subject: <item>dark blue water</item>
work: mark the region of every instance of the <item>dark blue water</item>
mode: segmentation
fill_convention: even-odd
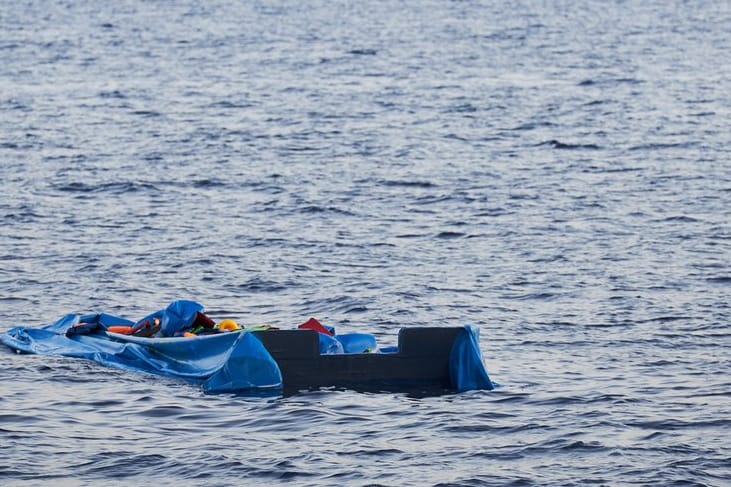
[[[343,331],[375,331],[382,346],[394,344],[400,326],[479,324],[487,368],[500,390],[435,397],[319,391],[284,397],[206,396],[188,383],[109,369],[70,358],[27,356],[0,349],[0,485],[243,485],[285,483],[296,485],[731,485],[731,328],[731,5],[726,1],[672,2],[501,2],[457,1],[356,2],[0,1],[0,332],[19,324],[38,326],[69,312],[105,311],[137,319],[177,298],[198,299],[213,317],[292,327],[312,316]]]

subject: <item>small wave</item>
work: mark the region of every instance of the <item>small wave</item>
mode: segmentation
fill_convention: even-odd
[[[163,115],[159,112],[154,110],[133,110],[135,111],[131,111],[132,115],[140,116],[146,118],[155,118],[160,117]]]
[[[42,416],[27,415],[19,414],[0,414],[0,424],[24,424],[38,422],[42,422],[48,420]]]
[[[378,51],[374,49],[363,48],[359,49],[353,49],[347,52],[350,54],[360,56],[373,56],[377,55]]]
[[[108,99],[125,99],[128,97],[124,93],[118,90],[113,90],[109,91],[103,91],[99,92],[98,96],[101,98]]]
[[[542,301],[551,300],[557,298],[559,294],[544,292],[540,292],[538,293],[530,293],[522,295],[514,296],[513,299],[524,301],[529,300],[538,300]]]
[[[347,210],[331,206],[307,205],[300,208],[299,211],[303,213],[330,213],[349,216],[355,216],[356,214]]]
[[[731,276],[720,276],[716,277],[706,278],[706,281],[711,283],[720,284],[731,284]]]
[[[583,404],[589,402],[589,398],[578,396],[557,396],[544,399],[534,400],[530,401],[532,404],[542,406],[555,406],[566,405]],[[571,346],[576,346],[576,344],[572,342]],[[525,345],[524,341],[521,345]],[[538,345],[538,342],[533,343]]]
[[[84,193],[103,193],[120,194],[140,192],[155,192],[160,190],[155,185],[148,183],[142,183],[126,181],[112,182],[100,184],[90,184],[79,182],[74,182],[60,185],[56,185],[54,189],[61,192]]]
[[[377,182],[383,186],[392,187],[404,187],[427,188],[433,188],[437,186],[435,183],[429,181],[411,180],[381,180]]]
[[[134,413],[139,416],[154,418],[170,418],[186,414],[188,411],[184,407],[171,405],[165,406],[155,406],[151,408],[141,411]]]
[[[580,144],[566,143],[559,141],[555,139],[549,140],[536,145],[541,146],[547,146],[551,147],[555,149],[564,150],[598,150],[602,148],[595,144]]]
[[[402,450],[394,448],[377,448],[373,449],[361,449],[353,451],[348,451],[347,454],[350,455],[380,456],[396,455],[400,455],[404,453]]]
[[[475,213],[474,217],[496,217],[508,215],[515,212],[508,210],[504,208],[499,207],[499,208],[488,209],[488,210],[477,213]]]
[[[580,171],[585,173],[602,174],[627,173],[625,172],[640,172],[644,170],[642,168],[634,167],[605,167],[594,165],[581,167]]]
[[[711,117],[716,115],[716,112],[711,112],[713,111],[709,112],[700,112],[691,114],[690,116],[695,117]]]
[[[447,231],[442,231],[436,235],[436,238],[443,239],[452,239],[461,238],[466,236],[466,234],[461,232]]]
[[[364,313],[370,310],[369,309],[369,308],[365,306],[357,305],[346,309],[342,311],[344,314],[359,313]]]
[[[208,108],[231,109],[238,109],[249,108],[255,105],[245,102],[236,102],[228,100],[222,100],[224,101],[219,101],[208,104]]]
[[[689,223],[697,223],[702,221],[702,220],[684,215],[678,215],[676,216],[672,216],[662,219],[656,221],[661,222],[668,222]]]
[[[24,112],[29,112],[33,110],[30,104],[16,99],[12,99],[1,100],[0,105],[3,109],[12,110],[16,110]]]
[[[640,151],[649,150],[654,151],[658,150],[679,149],[684,149],[696,147],[698,143],[694,141],[689,142],[669,143],[656,143],[642,144],[633,146],[628,149],[630,151]]]
[[[198,189],[209,188],[215,188],[227,186],[227,182],[217,179],[212,179],[208,178],[194,181],[190,184],[195,188],[200,188]]]
[[[558,254],[551,256],[541,257],[533,259],[528,259],[527,262],[534,263],[539,263],[562,262],[567,262],[570,260],[562,254]]]
[[[39,214],[30,207],[26,205],[22,205],[17,208],[9,210],[3,217],[2,220],[8,223],[14,222],[19,223],[28,223],[42,218],[42,215]]]
[[[307,146],[301,146],[289,145],[283,148],[283,152],[300,153],[313,152],[317,152],[321,150],[321,147]]]
[[[510,129],[512,131],[524,131],[533,130],[537,128],[552,127],[556,125],[552,122],[546,121],[542,121],[540,122],[527,122]]]
[[[447,195],[436,195],[432,196],[426,196],[420,197],[416,199],[416,204],[423,205],[428,205],[453,200],[453,196]]]
[[[293,282],[285,284],[275,281],[263,279],[257,277],[250,280],[237,286],[237,289],[250,292],[280,292],[296,286],[297,284]]]
[[[461,104],[453,106],[447,109],[447,113],[473,113],[478,111],[478,108],[471,104],[465,103],[466,104]]]
[[[301,304],[307,313],[326,312],[357,313],[368,309],[368,301],[347,296],[338,296],[329,299],[314,301],[306,301]]]
[[[721,429],[731,425],[731,421],[725,419],[693,421],[684,421],[676,419],[641,421],[627,422],[629,426],[645,429],[649,429],[671,431],[675,430],[704,428]]]
[[[632,85],[644,83],[644,81],[637,78],[625,77],[627,78],[614,78],[600,79],[598,80],[589,78],[581,81],[576,86],[584,87],[588,87],[600,85],[609,85],[630,84]]]
[[[33,300],[30,299],[17,296],[3,296],[1,297],[0,298],[0,303],[8,304],[13,303],[33,303]]]
[[[160,153],[154,152],[153,153],[149,153],[142,156],[142,159],[149,162],[153,162],[160,161],[164,160],[164,155]]]
[[[110,478],[120,478],[137,476],[142,472],[149,471],[149,473],[163,467],[173,467],[175,462],[169,461],[167,457],[154,453],[135,454],[131,455],[118,452],[101,452],[92,456],[91,459],[83,463],[73,466],[73,468],[83,475],[103,475]]]
[[[661,316],[643,320],[638,320],[637,323],[651,323],[655,322],[666,323],[683,320],[685,321],[694,319],[692,316],[680,315],[676,316],[672,315],[668,315],[666,316]]]

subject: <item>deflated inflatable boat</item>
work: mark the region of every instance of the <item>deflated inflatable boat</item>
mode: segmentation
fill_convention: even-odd
[[[37,328],[14,327],[0,337],[0,342],[20,352],[45,355],[60,355],[93,360],[107,366],[174,377],[200,384],[204,392],[250,392],[272,390],[292,391],[330,386],[369,391],[408,391],[416,389],[459,391],[495,388],[484,367],[478,344],[478,330],[473,326],[404,328],[400,330],[396,347],[378,348],[374,335],[361,333],[337,334],[312,318],[293,330],[268,329],[264,327],[241,329],[231,319],[215,323],[203,313],[203,306],[193,301],[178,300],[166,308],[135,322],[111,314],[67,315],[52,324]]]

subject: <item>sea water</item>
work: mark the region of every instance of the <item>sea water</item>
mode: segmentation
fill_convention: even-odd
[[[198,299],[213,318],[292,328],[312,316],[342,332],[373,332],[382,346],[394,345],[400,327],[478,325],[486,367],[500,389],[437,396],[322,390],[286,396],[204,395],[197,387],[166,378],[109,369],[88,361],[0,352],[0,485],[23,485],[503,485],[731,485],[730,357],[731,217],[731,6],[727,1],[671,2],[369,1],[23,1],[1,0],[0,16],[0,333],[15,325],[40,326],[68,313],[110,312],[136,320],[176,299]]]

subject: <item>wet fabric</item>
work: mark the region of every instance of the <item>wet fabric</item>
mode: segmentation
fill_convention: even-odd
[[[491,380],[485,368],[479,347],[479,328],[467,324],[458,335],[453,344],[450,356],[450,380],[453,388],[460,392],[483,389],[488,390],[494,389],[495,385]]]
[[[61,355],[92,360],[107,366],[164,375],[199,383],[206,392],[221,392],[248,389],[263,389],[280,388],[282,384],[281,373],[275,361],[259,340],[249,333],[243,332],[224,333],[195,338],[146,338],[122,335],[99,330],[89,333],[66,333],[79,323],[98,324],[102,327],[134,323],[123,318],[104,314],[83,316],[70,314],[43,328],[16,327],[11,329],[0,337],[0,341],[6,345],[22,352],[45,355]]]
[[[349,333],[334,336],[341,343],[344,353],[372,353],[377,351],[377,345],[375,335],[364,333]]]
[[[204,309],[203,305],[197,302],[188,300],[175,300],[164,309],[151,314],[138,321],[135,326],[145,322],[151,323],[156,319],[160,320],[160,328],[163,336],[171,337],[181,334],[186,329],[191,327]]]

